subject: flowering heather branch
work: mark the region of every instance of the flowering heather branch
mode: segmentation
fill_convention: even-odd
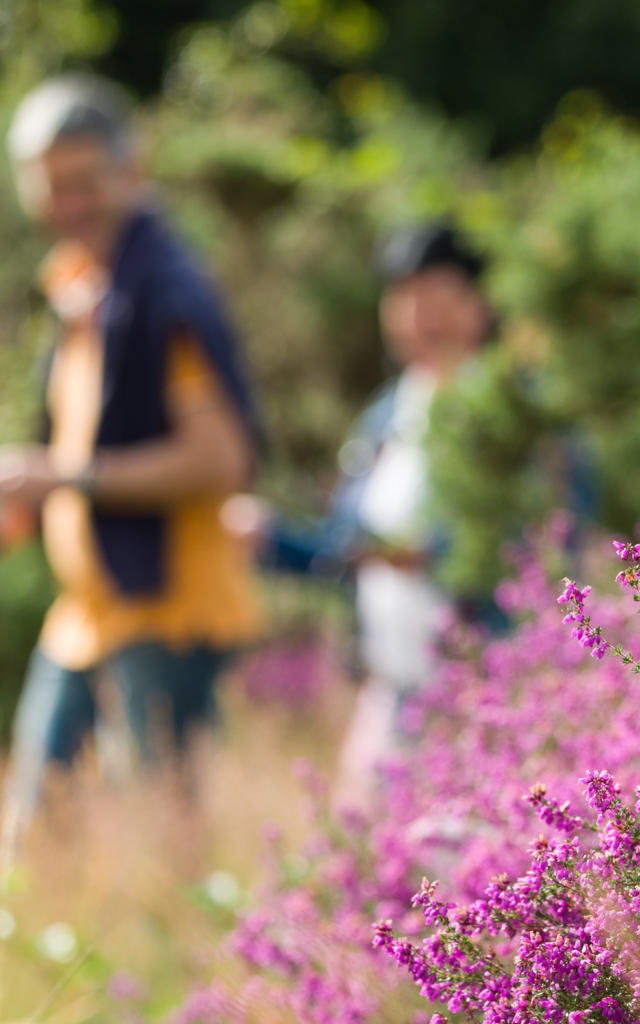
[[[591,656],[601,660],[607,651],[622,659],[622,663],[632,665],[632,671],[636,674],[640,673],[640,660],[636,660],[631,652],[618,643],[612,643],[603,636],[601,626],[593,626],[590,614],[586,614],[584,604],[592,589],[588,585],[580,590],[574,581],[564,578],[565,589],[557,599],[559,604],[569,604],[569,610],[562,620],[564,624],[574,623],[571,633],[572,637],[578,640],[581,646],[591,650]],[[640,602],[640,545],[629,542],[613,541],[615,552],[628,565],[614,577],[622,588],[633,591],[633,601]]]
[[[562,620],[564,624],[575,623],[571,633],[572,637],[578,640],[581,646],[587,649],[591,649],[591,656],[601,660],[610,645],[608,641],[602,637],[600,626],[594,627],[591,623],[591,617],[585,613],[584,604],[586,597],[591,593],[591,587],[587,586],[580,590],[574,582],[565,578],[565,591],[557,598],[559,604],[569,604],[570,609]]]
[[[532,787],[530,792],[525,798],[534,808],[543,822],[560,831],[564,831],[570,834],[580,828],[585,827],[588,823],[581,818],[569,814],[570,801],[566,801],[560,806],[555,798],[549,799],[546,795],[546,786],[542,783],[537,783]]]
[[[620,658],[607,658],[606,669],[568,639],[542,561],[526,552],[515,562],[516,574],[498,588],[496,599],[516,624],[511,632],[448,647],[449,654],[412,702],[412,740],[385,762],[373,807],[335,818],[327,794],[305,768],[307,829],[303,848],[293,856],[282,843],[272,849],[276,864],[254,897],[252,909],[243,911],[225,948],[233,951],[240,972],[263,981],[262,1005],[279,1008],[274,1019],[301,1024],[373,1024],[383,1019],[439,1024],[462,1020],[476,1024],[596,1024],[640,1021],[640,832],[640,786],[635,793],[636,809],[627,809],[612,778],[630,793],[640,780],[640,708],[636,680]],[[601,601],[598,614],[603,636],[615,635],[631,647],[638,628],[633,606],[618,598]],[[259,1006],[243,1018],[218,1010],[211,1024],[253,1024],[266,1018]],[[565,602],[567,612],[584,610],[589,592],[574,585]],[[531,812],[535,810],[548,833],[531,843]],[[575,809],[583,786],[592,811],[580,816]],[[431,881],[419,887],[423,875],[441,879],[447,901]],[[625,573],[639,568],[629,545]],[[606,765],[608,772],[584,772],[585,765]],[[381,923],[371,947],[371,920]],[[424,1009],[411,1016],[417,1001]]]
[[[579,781],[585,786],[587,803],[591,807],[603,812],[608,810],[615,804],[621,807],[618,795],[619,789],[608,771],[589,771]]]
[[[420,943],[396,936],[389,920],[376,925],[373,943],[411,975],[422,997],[445,1005],[449,1013],[463,1013],[468,1020],[491,1024],[533,1024],[539,1020],[558,1024],[582,1024],[610,1021],[622,1024],[637,1024],[640,1011],[640,944],[637,937],[640,914],[640,822],[637,811],[624,806],[612,776],[606,771],[590,771],[583,777],[588,805],[600,812],[596,823],[567,815],[566,807],[546,799],[544,787],[535,786],[529,798],[545,822],[551,808],[561,811],[558,821],[561,831],[595,829],[599,845],[584,844],[578,836],[550,841],[542,836],[534,845],[529,869],[512,881],[506,874],[492,879],[483,896],[466,907],[435,900],[436,884],[425,880],[413,903],[422,907],[429,933]],[[499,955],[495,948],[495,936],[505,935],[512,943]],[[431,1017],[431,1024],[448,1020],[438,1013]]]

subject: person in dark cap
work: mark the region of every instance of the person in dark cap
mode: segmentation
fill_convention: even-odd
[[[265,533],[263,557],[268,567],[299,572],[337,572],[363,550],[377,544],[370,522],[364,526],[371,507],[371,481],[379,478],[378,460],[395,430],[395,418],[400,407],[406,406],[405,391],[424,395],[427,406],[436,384],[454,375],[490,334],[495,321],[478,285],[485,262],[449,221],[437,221],[398,229],[378,243],[373,262],[382,283],[379,312],[381,330],[388,353],[398,372],[380,388],[356,421],[353,430],[339,451],[340,479],[333,496],[329,517],[318,531],[295,532],[275,518],[270,521],[268,510],[248,501],[251,530]],[[427,426],[427,409],[418,425],[422,438]],[[399,509],[403,502],[395,498],[394,506]]]
[[[439,530],[424,520],[429,491],[429,456],[425,443],[431,403],[436,390],[462,372],[489,336],[493,317],[479,286],[484,261],[451,223],[439,222],[399,229],[381,242],[374,258],[383,283],[379,309],[380,327],[387,350],[398,370],[364,410],[338,456],[342,474],[334,499],[334,515],[356,553],[355,594],[362,662],[366,675],[343,751],[342,791],[345,799],[359,799],[373,778],[373,763],[393,746],[407,697],[427,682],[432,669],[434,643],[452,608],[450,600],[431,580],[429,569],[444,539]]]
[[[464,242],[449,222],[435,222],[426,225],[409,227],[398,230],[383,239],[378,246],[375,259],[376,269],[383,280],[390,281],[408,277],[425,267],[436,264],[458,267],[465,271],[472,280],[480,275],[484,267],[484,260]]]

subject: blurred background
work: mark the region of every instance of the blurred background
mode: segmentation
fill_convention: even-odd
[[[486,550],[493,556],[503,523],[497,518],[519,443],[527,444],[534,420],[565,420],[592,439],[605,483],[602,516],[609,527],[630,529],[637,503],[637,479],[623,469],[639,445],[640,373],[635,352],[640,320],[637,292],[640,245],[638,234],[640,147],[635,116],[640,109],[640,12],[630,0],[534,4],[404,3],[327,0],[279,0],[173,3],[4,0],[0,10],[0,131],[4,132],[18,97],[42,77],[67,68],[91,68],[118,79],[139,102],[148,163],[174,218],[222,279],[246,344],[272,441],[272,454],[260,489],[289,514],[304,518],[322,513],[334,479],[336,452],[356,411],[388,371],[376,323],[377,282],[371,266],[372,243],[382,229],[417,219],[452,214],[491,258],[488,287],[501,319],[501,347],[508,365],[495,360],[475,395],[465,397],[465,416],[451,415],[442,443],[451,515],[459,521],[457,554],[448,576],[454,582],[487,572]],[[31,437],[40,397],[36,380],[38,308],[31,285],[41,246],[19,214],[2,152],[0,209],[0,440]],[[49,597],[48,577],[36,545],[0,561],[0,659],[2,730],[5,738],[26,655]],[[512,365],[537,366],[554,363],[532,417],[513,412]],[[279,588],[280,619],[314,619],[317,604],[312,592]],[[469,495],[480,495],[469,523]]]
[[[88,68],[117,79],[138,101],[146,160],[172,216],[222,281],[245,342],[272,444],[259,490],[299,523],[322,515],[335,479],[336,454],[354,416],[389,370],[377,326],[378,286],[370,255],[379,233],[399,224],[452,214],[489,259],[487,289],[499,316],[499,341],[466,391],[448,396],[433,427],[441,494],[457,540],[443,570],[453,589],[491,589],[500,575],[495,553],[514,522],[545,518],[552,501],[538,481],[521,476],[522,453],[551,430],[573,431],[588,443],[602,485],[599,518],[606,530],[633,531],[640,506],[640,131],[640,7],[632,0],[528,0],[475,4],[466,0],[257,0],[111,0],[0,0],[0,134],[4,135],[16,102],[33,84],[63,69]],[[170,868],[149,870],[153,847],[175,837],[177,874],[199,874],[209,865],[206,841],[188,851],[160,795],[146,846],[119,862],[120,910],[135,896],[140,906],[133,933],[112,912],[106,944],[112,952],[129,942],[137,970],[155,978],[158,1016],[176,992],[167,975],[181,958],[176,933],[207,945],[198,903],[214,906],[223,930],[239,898],[227,869],[232,863],[243,884],[253,877],[258,816],[293,801],[288,759],[304,752],[330,766],[353,699],[331,644],[348,633],[349,610],[337,587],[282,578],[266,585],[272,612],[273,638],[245,669],[246,694],[259,705],[272,697],[288,705],[288,717],[246,716],[246,706],[230,703],[227,735],[244,737],[221,756],[231,786],[217,794],[217,874],[187,902],[172,895]],[[0,151],[0,442],[33,437],[40,400],[37,369],[40,308],[31,283],[43,246],[18,212],[4,149]],[[87,795],[82,830],[68,816],[42,837],[41,874],[21,903],[28,929],[61,917],[86,923],[112,899],[103,838],[121,827],[117,799],[94,807]],[[25,664],[51,597],[51,584],[39,545],[34,543],[0,559],[0,732],[5,743]],[[15,1005],[27,1005],[35,975],[17,953],[22,991]],[[94,950],[84,964],[100,982],[110,971]],[[103,1021],[88,1005],[60,1020]],[[58,975],[39,966],[38,990],[46,994]],[[237,819],[236,792],[248,794],[242,822]],[[58,967],[74,957],[73,949],[51,957]],[[88,851],[93,871],[78,888]],[[54,871],[49,850],[67,853]],[[192,976],[193,964],[180,963],[181,976]]]

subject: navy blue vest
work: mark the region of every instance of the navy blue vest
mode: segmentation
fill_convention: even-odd
[[[95,447],[124,447],[167,435],[169,426],[164,398],[168,343],[178,329],[187,328],[200,342],[203,352],[216,371],[258,449],[262,435],[241,362],[237,341],[224,315],[218,295],[183,247],[151,209],[138,210],[126,225],[114,258],[111,287],[101,308],[100,326],[104,344],[104,369],[102,397]],[[94,507],[92,512],[96,538],[105,563],[122,593],[133,595],[160,593],[165,581],[166,515]]]

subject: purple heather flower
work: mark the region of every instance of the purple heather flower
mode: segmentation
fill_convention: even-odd
[[[608,641],[599,638],[599,644],[591,651],[591,656],[601,661],[609,646]]]
[[[613,545],[616,553],[622,560],[627,561],[630,556],[630,545],[626,542],[622,542],[614,540]]]
[[[615,781],[607,770],[597,771],[589,770],[579,781],[586,787],[586,797],[588,805],[601,811],[606,811],[613,804],[617,797]]]

